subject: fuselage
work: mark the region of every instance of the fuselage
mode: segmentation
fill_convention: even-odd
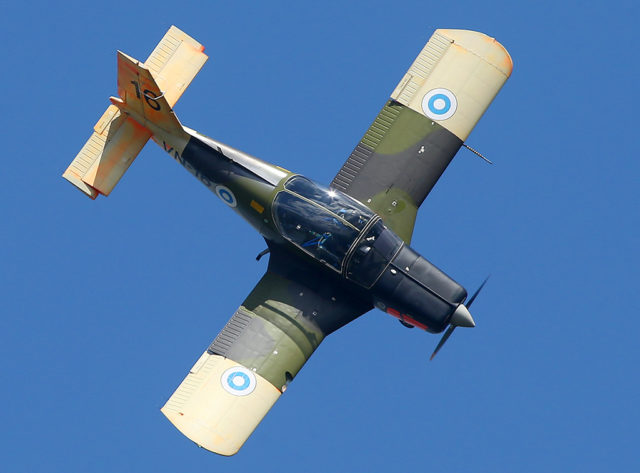
[[[447,325],[453,313],[466,297],[467,291],[407,245],[385,225],[380,216],[361,203],[342,192],[324,187],[304,177],[263,161],[187,128],[190,137],[177,143],[169,136],[154,136],[154,140],[169,154],[260,233],[269,246],[288,253],[288,257],[297,259],[312,270],[330,273],[330,277],[340,278],[344,284],[353,286],[353,292],[368,302],[411,326],[415,326],[434,333],[441,332]]]

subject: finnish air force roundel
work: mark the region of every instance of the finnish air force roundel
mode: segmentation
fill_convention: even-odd
[[[221,185],[215,187],[215,192],[221,200],[231,207],[236,207],[237,203],[236,199],[234,195],[230,189]]]
[[[423,98],[422,103],[422,110],[427,117],[433,120],[444,120],[453,116],[457,108],[457,100],[454,94],[449,89],[442,88],[431,89]]]
[[[222,374],[221,383],[224,389],[231,394],[238,396],[244,396],[252,393],[256,386],[256,379],[253,372],[241,366],[237,366],[228,369]]]

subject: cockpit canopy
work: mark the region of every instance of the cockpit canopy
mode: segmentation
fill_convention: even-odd
[[[361,232],[375,215],[371,210],[343,193],[322,187],[302,176],[295,176],[285,184],[285,190],[277,194],[273,204],[273,216],[282,236],[318,260],[327,264],[337,271],[341,271],[349,248],[358,238]]]

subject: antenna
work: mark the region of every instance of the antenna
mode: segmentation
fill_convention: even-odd
[[[490,164],[495,164],[479,152],[473,148],[469,146],[465,143],[462,143],[462,147],[463,146],[481,158],[485,161]]]

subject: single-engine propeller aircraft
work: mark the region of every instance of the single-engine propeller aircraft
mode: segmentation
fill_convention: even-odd
[[[508,52],[494,39],[475,31],[436,29],[328,188],[300,175],[256,158],[183,126],[171,109],[207,59],[203,46],[173,25],[144,64],[118,51],[118,95],[94,127],[92,135],[62,176],[91,198],[109,194],[150,138],[253,226],[265,238],[270,255],[267,272],[192,368],[161,411],[183,434],[200,446],[222,455],[235,455],[325,337],[375,307],[399,319],[403,325],[437,333],[447,329],[434,355],[456,327],[474,327],[474,321],[468,309],[478,292],[466,302],[466,290],[410,247],[417,210],[513,70]]]

